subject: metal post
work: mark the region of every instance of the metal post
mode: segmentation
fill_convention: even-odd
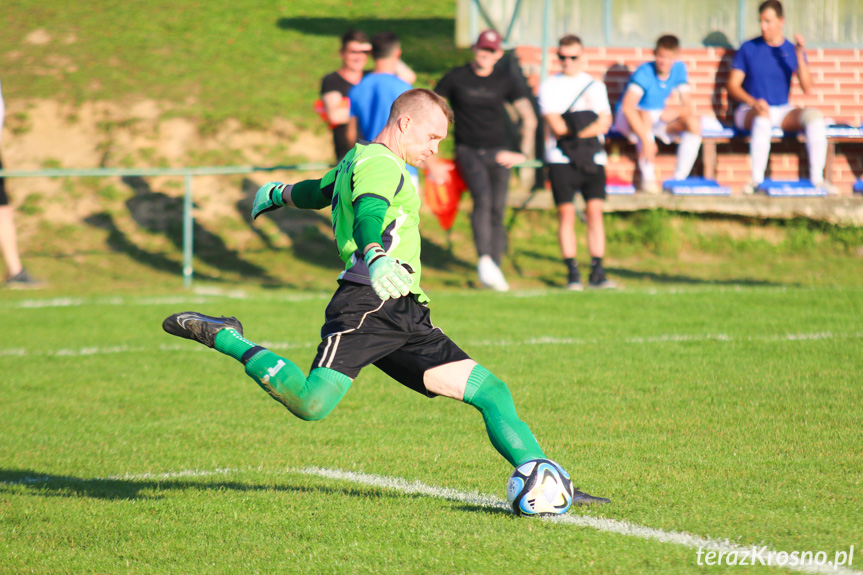
[[[192,190],[192,175],[189,173],[185,173],[185,189],[183,219],[183,274],[184,286],[188,288],[192,285],[193,267],[193,218],[192,211],[193,207]]]
[[[603,22],[604,44],[606,47],[611,45],[611,38],[612,34],[611,32],[612,10],[612,0],[605,0],[603,14]]]
[[[550,0],[545,0],[544,5],[543,30],[542,35],[542,57],[540,82],[542,82],[548,77],[548,59],[549,43],[551,12]]]
[[[514,26],[521,6],[521,0],[517,0],[516,4],[513,10],[511,17],[510,22],[505,34],[504,41],[505,44],[511,44],[511,37]]]
[[[479,0],[473,0],[469,5],[469,34],[471,45],[477,37],[479,28]]]
[[[738,46],[742,44],[744,40],[745,36],[746,8],[746,0],[738,0],[738,19],[737,42]]]

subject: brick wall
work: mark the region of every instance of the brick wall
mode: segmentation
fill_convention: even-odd
[[[822,49],[807,50],[814,87],[814,94],[807,96],[802,93],[798,82],[794,80],[790,98],[791,103],[802,106],[814,107],[836,122],[859,126],[863,123],[863,49]],[[734,54],[734,49],[712,48],[681,49],[681,58],[687,65],[697,114],[705,116],[714,116],[725,124],[731,125],[729,100],[725,86]],[[616,103],[630,75],[641,63],[652,60],[652,48],[595,47],[584,50],[586,72],[606,83],[612,106]],[[739,192],[739,188],[749,181],[748,144],[736,142],[718,147],[717,180]],[[773,144],[768,175],[777,179],[794,179],[808,176],[808,164],[804,145],[782,142]],[[853,183],[863,175],[863,144],[838,144],[832,178],[842,195],[850,195]],[[637,178],[634,149],[630,146],[611,143],[610,148],[609,174],[628,179]],[[522,45],[515,50],[531,86],[537,89],[541,67],[541,49]],[[660,156],[657,162],[657,176],[661,179],[668,179],[673,174],[675,146],[660,146]],[[550,73],[557,73],[559,69],[555,56],[556,46],[549,56]],[[697,175],[701,173],[701,159],[692,172]]]

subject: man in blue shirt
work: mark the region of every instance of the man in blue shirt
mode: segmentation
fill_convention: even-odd
[[[411,89],[411,84],[405,80],[405,66],[401,59],[402,51],[398,37],[393,32],[381,32],[374,35],[371,40],[372,56],[375,62],[374,70],[368,74],[355,86],[349,91],[350,107],[350,118],[347,130],[347,139],[350,147],[359,141],[369,142],[375,139],[387,122],[392,104],[403,93]],[[408,170],[416,188],[419,189],[417,169],[410,165]],[[411,75],[406,77],[415,79],[413,72],[408,69]]]
[[[811,182],[817,186],[828,187],[823,183],[827,146],[825,121],[817,110],[795,107],[788,102],[792,76],[796,73],[804,94],[810,94],[813,86],[805,52],[805,39],[798,33],[793,44],[784,37],[784,21],[782,3],[778,0],[767,0],[759,6],[759,17],[762,36],[743,43],[734,58],[728,82],[728,91],[731,97],[740,103],[735,113],[735,126],[751,132],[750,149],[753,188],[762,183],[768,163],[772,128],[781,127],[784,132],[805,131]]]
[[[672,179],[679,180],[687,178],[697,158],[701,143],[701,129],[699,117],[695,115],[690,93],[687,70],[685,64],[679,60],[679,39],[672,35],[663,35],[657,41],[654,53],[656,61],[643,64],[631,76],[617,107],[613,130],[617,131],[635,143],[638,151],[638,164],[642,179],[641,190],[651,193],[659,193],[659,187],[655,173],[656,137],[668,144],[672,139],[679,140],[676,169]],[[674,91],[678,95],[680,106],[676,109],[666,109],[666,103]]]

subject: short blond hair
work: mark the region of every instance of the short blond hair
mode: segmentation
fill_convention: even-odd
[[[452,124],[454,120],[454,115],[452,110],[445,99],[433,91],[423,88],[407,90],[397,98],[392,105],[387,123],[395,122],[401,117],[405,115],[410,115],[415,116],[424,112],[430,106],[436,106],[443,112],[447,119],[448,124]]]

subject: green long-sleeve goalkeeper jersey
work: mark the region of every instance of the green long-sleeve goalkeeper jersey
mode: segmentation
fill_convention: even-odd
[[[421,273],[419,219],[420,199],[403,161],[382,144],[357,144],[334,169],[328,172],[320,181],[320,188],[323,195],[331,200],[333,229],[340,256],[345,263],[345,269],[338,278],[362,284],[370,284],[369,273],[361,250],[366,246],[358,246],[356,239],[356,205],[363,198],[373,198],[386,203],[386,209],[380,229],[381,244],[389,256],[396,258],[409,265],[413,271],[411,292],[417,295],[421,302],[427,302],[428,298],[420,286]]]

